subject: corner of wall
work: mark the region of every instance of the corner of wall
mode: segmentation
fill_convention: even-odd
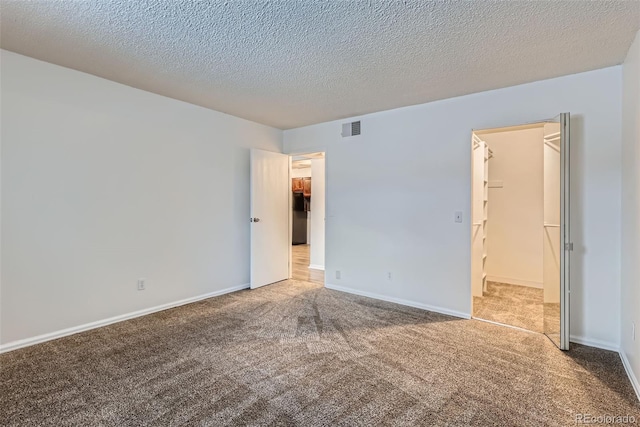
[[[640,304],[640,266],[637,262],[640,258],[640,118],[640,31],[638,31],[622,66],[622,105],[621,124],[622,138],[621,173],[621,216],[620,220],[621,246],[620,272],[621,276],[620,309],[620,354],[623,364],[637,395],[640,401],[640,354],[639,333],[635,330],[640,329],[640,313],[637,309]]]

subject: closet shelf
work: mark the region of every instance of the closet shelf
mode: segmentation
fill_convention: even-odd
[[[555,137],[559,137],[561,134],[561,132],[557,132],[544,136],[544,139],[550,139]]]
[[[472,269],[474,288],[482,286],[482,292],[486,292],[487,275],[485,271],[486,270],[487,250],[487,238],[489,183],[488,168],[489,170],[489,160],[493,155],[486,142],[474,134],[473,139],[474,148],[481,148],[482,152],[474,151],[473,158],[474,166],[478,166],[474,175],[473,185],[474,193],[473,205],[478,208],[474,210],[473,218],[481,218],[473,223],[473,238],[476,239],[480,236],[483,236],[481,242],[474,241],[472,250],[474,262]]]

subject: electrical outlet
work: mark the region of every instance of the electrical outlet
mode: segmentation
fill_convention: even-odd
[[[145,290],[146,286],[146,279],[142,278],[137,280],[137,289],[140,291]]]
[[[388,272],[387,275],[388,280],[390,281],[392,280],[392,276],[391,272]]]
[[[339,270],[337,270],[335,274],[336,279],[341,279],[341,271]]]

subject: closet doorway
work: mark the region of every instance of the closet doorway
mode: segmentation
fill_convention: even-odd
[[[471,228],[472,278],[471,282],[472,314],[474,318],[546,334],[560,349],[569,350],[569,255],[572,247],[569,236],[569,114],[565,113],[555,119],[523,125],[473,131],[471,144],[472,156],[472,224]]]
[[[302,154],[291,156],[291,208],[290,212],[291,222],[291,279],[302,280],[324,285],[325,229],[325,157],[324,152],[313,152],[315,153]]]

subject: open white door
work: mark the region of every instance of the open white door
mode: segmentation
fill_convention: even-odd
[[[260,150],[252,149],[251,154],[250,198],[251,206],[251,252],[250,285],[252,289],[289,278],[289,249],[290,245],[289,226],[289,194],[290,190],[289,175],[289,156],[282,154]]]
[[[569,203],[569,175],[570,171],[569,156],[570,143],[569,130],[570,118],[569,113],[563,113],[553,120],[544,124],[544,231],[543,254],[544,316],[544,332],[561,350],[569,350],[569,340],[570,252],[573,248],[570,238]]]

